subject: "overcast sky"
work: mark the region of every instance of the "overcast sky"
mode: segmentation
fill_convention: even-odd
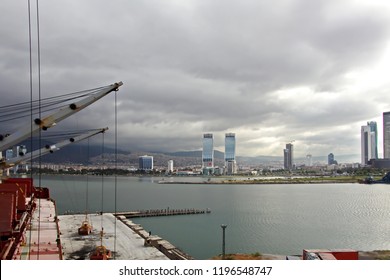
[[[368,0],[143,0],[39,0],[41,63],[41,97],[47,97],[110,84],[120,81],[124,83],[117,95],[118,105],[118,146],[130,151],[177,151],[202,149],[202,133],[213,133],[215,149],[224,150],[224,135],[227,131],[236,133],[238,155],[245,156],[271,155],[282,156],[285,143],[294,140],[295,156],[336,154],[360,154],[360,127],[368,121],[377,121],[379,130],[379,154],[382,155],[382,113],[390,110],[390,0]],[[1,106],[30,99],[29,82],[28,19],[27,1],[0,0],[0,84]],[[64,127],[86,128],[111,127],[105,141],[112,142],[114,131],[114,96],[113,93],[63,124]],[[36,96],[36,34],[34,30],[34,93]],[[31,0],[33,7],[32,24],[36,31],[35,0]]]

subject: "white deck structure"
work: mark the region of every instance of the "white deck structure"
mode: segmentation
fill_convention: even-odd
[[[59,226],[61,234],[61,242],[63,247],[64,257],[65,260],[83,259],[89,259],[89,255],[96,247],[100,245],[100,232],[102,227],[104,228],[103,245],[113,252],[114,259],[119,260],[168,260],[167,257],[154,247],[144,247],[144,239],[127,226],[121,221],[115,218],[113,214],[106,213],[102,215],[98,214],[92,214],[88,215],[89,222],[93,227],[92,234],[85,236],[78,235],[78,228],[85,219],[85,215],[67,215],[59,216]],[[116,226],[116,235],[115,233]]]

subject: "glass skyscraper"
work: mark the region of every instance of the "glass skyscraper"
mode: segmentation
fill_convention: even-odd
[[[149,170],[153,170],[153,156],[149,156],[145,155],[146,156],[140,156],[139,159],[139,170],[145,170],[143,171]]]
[[[328,165],[338,164],[337,163],[337,162],[334,157],[334,154],[332,153],[331,152],[328,156]]]
[[[293,145],[291,143],[287,143],[289,144],[286,144],[286,149],[284,149],[284,169],[288,170],[292,170],[293,168]]]
[[[236,144],[235,133],[226,133],[225,136],[225,162],[235,160],[235,154]]]
[[[202,161],[202,167],[205,168],[213,168],[214,166],[214,157],[213,138],[213,134],[209,133],[203,135],[203,142]]]
[[[373,149],[373,154],[375,159],[378,159],[378,138],[377,123],[373,121],[369,122],[367,122],[367,124],[370,128],[371,133],[374,133],[375,135],[375,139]]]
[[[228,175],[232,175],[236,173],[236,163],[235,156],[236,144],[235,133],[226,133],[225,136],[225,154],[224,154],[226,173]]]
[[[383,147],[384,159],[390,159],[390,112],[384,112],[383,115]]]

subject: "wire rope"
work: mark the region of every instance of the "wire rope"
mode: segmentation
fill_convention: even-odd
[[[88,94],[85,94],[64,99],[57,99],[59,100],[52,99],[48,100],[44,100],[44,102],[34,101],[30,102],[30,106],[26,103],[22,103],[11,105],[4,106],[0,107],[0,122],[4,122],[21,118],[28,116],[35,113],[36,114],[40,112],[48,112],[64,107],[63,103],[66,103],[70,101],[86,97],[91,95],[92,93]]]
[[[114,259],[116,259],[116,252],[117,232],[117,184],[117,168],[118,168],[117,164],[118,160],[117,145],[117,138],[118,134],[117,127],[117,91],[115,91],[115,121],[114,125],[115,135],[115,160],[114,185],[115,190],[114,191],[114,196],[115,194],[114,201],[114,211],[115,213],[114,218],[115,216],[114,223]]]
[[[103,89],[110,87],[108,86],[104,86],[100,87],[94,88],[75,92],[58,95],[50,97],[42,98],[41,102],[43,101],[47,101],[52,100],[53,102],[57,101],[66,100],[72,100],[72,99],[85,97],[100,91]],[[28,107],[32,104],[35,104],[39,102],[39,100],[35,100],[31,98],[31,101],[21,102],[13,104],[6,105],[0,106],[0,110],[17,107]],[[32,57],[31,60],[32,62]],[[31,69],[32,71],[32,66]]]
[[[102,159],[101,178],[101,242],[102,244],[103,237],[103,233],[104,229],[103,224],[104,204],[104,169],[105,159],[104,154],[105,136],[103,132],[102,135]]]
[[[36,9],[37,31],[37,55],[38,77],[38,111],[39,119],[41,119],[42,112],[41,109],[41,65],[40,42],[40,30],[39,7],[39,0],[36,0]],[[41,199],[39,199],[38,208],[38,248],[37,258],[39,261],[40,255],[40,251],[41,225]],[[39,173],[38,171],[39,177],[39,187],[41,190],[42,186],[42,161],[41,157],[42,153],[40,149],[39,152],[38,163],[39,169]],[[41,146],[42,138],[42,132],[43,131],[39,130],[39,146]]]
[[[88,169],[90,153],[90,139],[88,138],[87,156],[87,160],[86,177],[86,195],[85,204],[86,220],[90,220],[88,219],[89,207],[89,169]],[[92,226],[92,223],[91,224]]]
[[[29,41],[29,80],[30,96],[31,106],[30,104],[31,114],[31,128],[30,132],[31,138],[31,148],[32,146],[32,135],[33,127],[32,123],[33,115],[33,109],[32,105],[33,95],[33,90],[32,61],[32,36],[31,15],[31,5],[30,0],[28,0],[28,31],[29,37],[28,35]],[[32,236],[32,216],[30,216],[29,227],[28,248],[28,258],[30,261],[31,257],[31,253],[30,255],[31,250]],[[33,159],[31,154],[31,159],[30,178],[32,179],[33,175],[32,166],[32,161]]]

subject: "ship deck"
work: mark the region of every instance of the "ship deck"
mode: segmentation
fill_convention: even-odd
[[[56,208],[54,202],[49,199],[36,199],[37,208],[33,213],[30,225],[29,224],[30,230],[27,230],[26,235],[26,239],[23,244],[19,248],[18,252],[15,257],[16,259],[27,260],[62,260],[62,253],[61,249],[57,244],[59,233],[58,225],[56,219]]]
[[[61,242],[65,260],[78,260],[89,259],[89,255],[96,247],[101,245],[100,231],[103,226],[104,232],[102,242],[105,247],[113,252],[114,259],[119,260],[168,260],[166,256],[154,247],[145,247],[143,238],[119,220],[115,218],[113,214],[107,213],[101,214],[92,214],[88,215],[88,219],[93,228],[91,234],[82,236],[78,234],[78,229],[85,219],[85,215],[65,215],[59,216],[59,225],[61,233]]]

